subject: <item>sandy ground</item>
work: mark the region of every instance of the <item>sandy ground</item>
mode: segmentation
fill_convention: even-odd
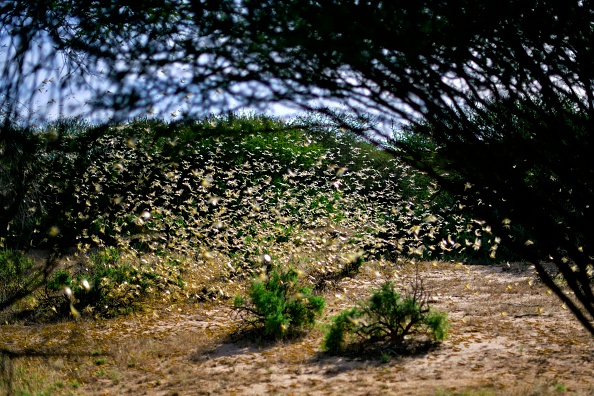
[[[537,281],[528,266],[471,266],[442,263],[425,263],[420,266],[420,273],[432,295],[436,309],[448,312],[451,324],[449,338],[437,347],[406,356],[329,356],[319,349],[324,332],[318,327],[299,340],[271,343],[233,337],[239,323],[228,302],[191,303],[183,302],[137,314],[109,320],[69,322],[47,325],[6,325],[1,328],[0,347],[11,353],[1,360],[2,388],[7,394],[79,395],[255,395],[270,394],[293,395],[551,395],[565,394],[594,395],[594,340],[551,293]],[[384,274],[368,271],[353,279],[346,279],[324,293],[328,302],[327,314],[331,315],[363,298]],[[404,287],[410,282],[411,270],[401,270],[389,275]]]

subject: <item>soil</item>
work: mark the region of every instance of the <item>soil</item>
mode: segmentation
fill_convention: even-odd
[[[446,341],[435,346],[400,355],[392,353],[328,355],[319,348],[324,334],[319,326],[299,339],[272,343],[237,334],[239,320],[227,301],[154,305],[146,311],[113,319],[97,320],[86,319],[41,325],[3,325],[0,334],[0,346],[5,352],[0,364],[3,376],[2,388],[7,394],[156,395],[255,395],[270,394],[293,395],[387,395],[556,395],[561,394],[594,395],[594,340],[563,305],[536,278],[528,265],[471,266],[451,263],[422,263],[417,267],[425,286],[431,293],[434,308],[449,313],[450,335]],[[333,315],[369,294],[369,289],[387,276],[406,287],[414,274],[413,269],[404,267],[396,270],[370,269],[352,279],[345,279],[324,293],[328,303],[327,314]]]

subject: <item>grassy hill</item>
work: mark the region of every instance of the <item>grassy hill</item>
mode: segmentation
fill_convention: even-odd
[[[75,312],[109,316],[128,311],[142,298],[157,291],[197,299],[227,298],[212,279],[231,281],[250,278],[267,268],[293,266],[305,271],[315,289],[346,275],[353,262],[361,263],[367,260],[406,261],[412,259],[461,260],[487,260],[496,253],[497,241],[486,225],[465,215],[457,202],[441,192],[434,182],[349,132],[326,125],[311,117],[286,121],[260,115],[229,115],[174,123],[155,120],[137,120],[103,129],[73,119],[47,125],[27,137],[37,149],[32,157],[24,149],[18,160],[3,162],[5,183],[23,181],[12,175],[23,162],[30,175],[25,196],[7,195],[22,201],[1,241],[6,248],[57,248],[58,256],[76,251],[70,263],[58,265],[44,282],[44,294],[26,308],[49,317]],[[22,260],[17,252],[5,251],[1,270],[15,279],[30,277],[34,265],[25,261],[15,267],[6,263]],[[5,299],[20,288],[18,281],[5,285]],[[67,286],[75,296],[71,299],[55,297]]]

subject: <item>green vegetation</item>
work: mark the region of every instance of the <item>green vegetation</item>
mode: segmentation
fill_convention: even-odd
[[[3,244],[18,248],[24,245],[71,247],[74,240],[83,253],[94,247],[116,247],[141,252],[175,251],[192,254],[200,244],[219,245],[223,240],[241,251],[254,251],[244,242],[247,236],[255,237],[258,231],[251,225],[267,222],[289,230],[297,224],[311,228],[327,226],[352,227],[357,214],[367,211],[368,227],[361,232],[361,246],[376,245],[379,254],[382,250],[374,237],[391,242],[383,245],[384,251],[394,245],[394,253],[411,251],[428,258],[448,258],[460,253],[464,258],[481,257],[461,238],[450,244],[451,238],[464,233],[470,237],[478,226],[456,207],[457,202],[441,193],[431,180],[346,131],[337,131],[332,127],[323,127],[314,119],[297,119],[289,123],[262,116],[245,115],[203,119],[169,124],[157,121],[140,120],[106,130],[94,141],[95,127],[73,120],[45,126],[37,135],[38,145],[47,144],[47,151],[33,158],[25,158],[39,175],[28,183],[37,191],[36,199],[22,201],[21,221],[11,227],[0,239]],[[44,140],[48,130],[59,131],[60,138],[50,145]],[[6,173],[19,171],[13,164],[7,163]],[[251,220],[247,230],[240,226],[246,217]],[[494,239],[487,234],[482,242],[494,244]]]
[[[382,343],[388,347],[403,347],[412,335],[428,334],[433,341],[440,342],[446,338],[448,330],[447,314],[430,309],[426,293],[420,284],[416,284],[410,294],[402,296],[396,291],[395,286],[392,282],[385,281],[378,289],[374,290],[370,298],[353,308],[345,310],[335,317],[323,343],[323,348],[332,353],[337,353],[346,349],[348,343],[355,342],[362,346],[374,343]]]
[[[50,1],[1,5],[0,29],[5,33],[5,59],[0,87],[0,166],[11,170],[0,169],[0,230],[7,230],[6,247],[31,247],[48,235],[71,242],[82,230],[105,226],[105,237],[91,233],[80,238],[81,246],[116,242],[110,223],[108,202],[127,206],[128,213],[117,216],[120,229],[128,233],[145,227],[135,220],[146,208],[136,207],[115,188],[101,200],[86,199],[89,191],[68,182],[82,178],[38,181],[37,175],[60,174],[68,166],[101,188],[125,175],[162,184],[159,174],[171,179],[165,183],[187,198],[182,168],[202,161],[178,161],[176,153],[195,137],[210,142],[237,126],[237,136],[242,134],[241,123],[231,117],[199,132],[179,129],[181,141],[166,132],[169,126],[149,125],[148,140],[162,161],[157,175],[146,167],[134,169],[134,163],[149,162],[151,147],[139,151],[139,157],[131,162],[133,154],[111,157],[107,146],[97,148],[110,120],[122,120],[142,114],[166,113],[175,119],[279,102],[312,109],[343,128],[387,150],[418,171],[423,171],[462,206],[467,215],[461,223],[473,220],[490,222],[490,229],[503,238],[509,250],[487,250],[488,255],[512,254],[535,264],[540,276],[593,335],[594,301],[591,275],[593,206],[592,130],[594,88],[591,74],[593,5],[586,1],[459,1],[453,4],[440,2],[357,2],[205,0],[199,8],[192,2],[163,1],[134,7],[117,0],[108,8],[101,2],[75,8],[67,0]],[[33,123],[45,119],[71,95],[82,97],[67,107],[76,114],[104,117],[104,124],[85,137],[68,134],[68,124],[33,132]],[[319,163],[308,147],[287,151],[281,138],[271,157],[292,169]],[[50,221],[45,209],[47,185],[67,198],[81,197],[75,206],[60,200],[70,217]],[[441,238],[466,233],[470,248],[461,257],[475,256],[472,250],[493,240],[486,231],[473,236],[444,217]],[[574,294],[568,297],[539,263],[548,260],[554,262]],[[243,150],[227,151],[229,165],[250,161]],[[404,128],[419,138],[411,143],[389,140]],[[246,149],[267,151],[262,145],[269,142],[256,134]],[[428,255],[426,238],[421,236],[413,254]],[[270,171],[273,185],[284,190],[280,173]],[[415,191],[422,198],[425,192],[413,185],[409,192],[400,186],[401,198]],[[47,42],[47,52],[39,57],[34,41]],[[104,157],[110,158],[103,169],[86,172]],[[142,133],[125,140],[128,147],[145,138]],[[30,68],[13,68],[25,59],[32,59]],[[416,217],[425,209],[417,205],[409,207]],[[160,248],[140,240],[132,246]],[[172,219],[171,224],[191,224],[185,219]],[[41,105],[38,94],[51,100]],[[95,89],[104,82],[110,91]],[[70,21],[66,30],[57,21]],[[212,186],[224,187],[219,178]],[[56,152],[67,148],[67,157]],[[110,138],[105,144],[123,142]],[[259,156],[265,163],[270,153]],[[350,167],[350,160],[338,166]]]
[[[310,286],[319,292],[341,278],[356,276],[366,260],[394,260],[411,258],[450,260],[484,260],[497,251],[498,239],[490,233],[488,225],[473,219],[460,209],[459,202],[439,190],[438,184],[348,131],[316,117],[302,117],[287,121],[251,114],[232,114],[173,123],[142,119],[104,129],[74,119],[46,125],[27,137],[39,150],[35,156],[28,156],[23,147],[14,152],[22,155],[2,160],[3,176],[8,185],[16,187],[22,165],[36,172],[26,183],[35,194],[21,199],[16,188],[5,190],[7,200],[22,200],[10,226],[0,237],[0,243],[7,247],[54,249],[58,257],[75,247],[79,258],[66,267],[58,265],[38,299],[38,308],[59,316],[75,315],[112,316],[141,307],[144,298],[188,287],[185,295],[199,300],[228,297],[212,286],[211,274],[224,272],[230,279],[248,279],[258,272],[264,253],[286,262],[299,261],[304,251],[320,251],[298,266],[307,274]],[[171,257],[186,257],[194,261],[200,275],[191,277],[183,273],[187,268]]]
[[[95,316],[108,317],[127,313],[142,305],[143,298],[152,293],[162,293],[177,289],[181,286],[179,269],[170,261],[155,256],[145,255],[140,260],[127,255],[120,255],[120,251],[114,248],[107,248],[91,255],[85,263],[85,267],[83,271],[76,267],[56,270],[46,284],[45,292],[40,299],[41,306],[51,308],[45,310],[46,315],[54,313],[60,316],[72,315],[77,318],[81,312]]]
[[[247,298],[238,295],[234,301],[234,308],[244,314],[244,321],[257,329],[262,329],[262,333],[268,338],[277,339],[293,335],[312,326],[317,316],[321,315],[325,306],[325,302],[323,298],[312,294],[310,289],[299,284],[299,272],[293,269],[289,269],[285,271],[273,270],[269,276],[264,275],[252,282]]]
[[[30,279],[35,277],[33,262],[24,256],[21,252],[8,250],[0,250],[0,302],[8,301],[14,296],[27,291],[27,288],[32,286],[30,283]]]
[[[198,2],[157,1],[130,6],[124,1],[94,2],[81,6],[62,0],[46,2],[7,2],[0,5],[3,59],[0,86],[0,249],[8,249],[0,259],[0,307],[1,321],[120,315],[141,307],[145,297],[169,303],[172,293],[188,302],[229,297],[219,286],[224,281],[238,289],[262,270],[262,256],[304,272],[302,289],[326,292],[347,277],[356,277],[371,262],[383,266],[410,262],[410,258],[475,262],[512,259],[531,261],[543,282],[594,336],[593,206],[592,128],[594,92],[592,26],[593,4],[584,1],[460,2],[261,1],[209,0]],[[420,328],[436,341],[445,335],[445,315],[433,313],[418,299],[399,295],[388,282],[367,301],[336,317],[327,348],[344,349],[350,334],[363,343],[406,344],[408,330]],[[191,119],[189,115],[276,102],[308,107],[328,117],[285,122],[267,117],[236,115]],[[284,331],[294,320],[282,308],[293,297],[273,294],[261,284],[260,300],[237,300],[238,308],[268,318],[266,307]],[[105,117],[101,126],[72,119],[34,127],[55,112]],[[140,119],[118,124],[110,122],[152,113],[155,106],[182,122]],[[117,381],[117,375],[102,367],[97,374]],[[41,250],[46,262],[30,261]],[[273,290],[286,284],[281,278]],[[338,103],[346,112],[334,111]]]

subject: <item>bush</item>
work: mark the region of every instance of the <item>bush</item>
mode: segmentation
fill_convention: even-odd
[[[5,250],[0,250],[0,304],[10,301],[29,290],[33,290],[39,283],[40,281],[35,273],[33,266],[33,261],[27,258],[21,253],[17,251]]]
[[[340,245],[341,254],[318,261],[314,291],[322,290],[346,276],[354,276],[360,269],[364,256],[354,261],[348,257],[363,250],[365,259],[393,259],[413,255],[428,259],[449,259],[462,252],[476,259],[477,252],[471,246],[483,246],[481,258],[496,251],[488,249],[499,240],[482,225],[456,211],[458,202],[443,199],[428,176],[417,172],[345,130],[338,128],[308,127],[307,123],[287,123],[264,116],[231,116],[172,123],[156,120],[139,120],[106,128],[94,127],[76,122],[49,124],[37,132],[41,140],[28,158],[33,165],[20,169],[16,149],[10,151],[17,157],[0,159],[0,167],[15,177],[5,182],[15,205],[21,200],[19,212],[5,209],[0,220],[9,223],[0,228],[0,246],[41,248],[63,254],[76,244],[80,254],[115,247],[119,252],[144,255],[202,257],[204,252],[217,251],[230,255],[236,276],[250,276],[264,251],[290,252],[292,243],[330,252]],[[51,291],[54,295],[68,284],[75,297],[74,306],[80,309],[96,307],[93,314],[125,311],[130,304],[117,302],[143,292],[146,278],[155,275],[141,266],[124,268],[119,264],[97,263],[84,274],[71,271],[65,279],[47,279],[56,283]],[[24,172],[31,175],[30,186],[25,188],[16,176]],[[92,287],[90,291],[80,287],[83,275]],[[50,140],[41,137],[56,135]]]
[[[176,275],[171,263],[162,261],[156,256],[151,264],[145,259],[146,263],[130,258],[120,256],[121,252],[117,249],[109,248],[91,255],[88,264],[83,272],[77,272],[70,269],[61,269],[55,272],[46,284],[47,294],[45,300],[45,305],[50,305],[61,315],[67,315],[70,311],[75,317],[79,311],[99,317],[111,317],[128,313],[134,310],[138,305],[151,291],[168,290],[179,283],[179,275]]]
[[[447,314],[431,310],[429,306],[427,296],[421,284],[416,282],[410,294],[402,296],[396,291],[394,283],[389,281],[383,283],[378,289],[374,290],[372,296],[366,301],[353,308],[344,311],[335,317],[323,343],[324,349],[331,353],[335,353],[345,349],[347,342],[349,338],[362,344],[375,343],[383,343],[391,347],[403,347],[409,336],[415,334],[427,334],[434,342],[441,342],[446,338],[448,329]]]
[[[297,332],[313,325],[316,317],[322,313],[326,303],[322,297],[314,296],[309,288],[297,284],[299,274],[294,268],[286,271],[273,271],[266,280],[257,279],[252,282],[247,298],[237,296],[234,301],[234,308],[244,315],[244,320],[246,324],[262,330],[265,337],[276,339],[296,334]]]

